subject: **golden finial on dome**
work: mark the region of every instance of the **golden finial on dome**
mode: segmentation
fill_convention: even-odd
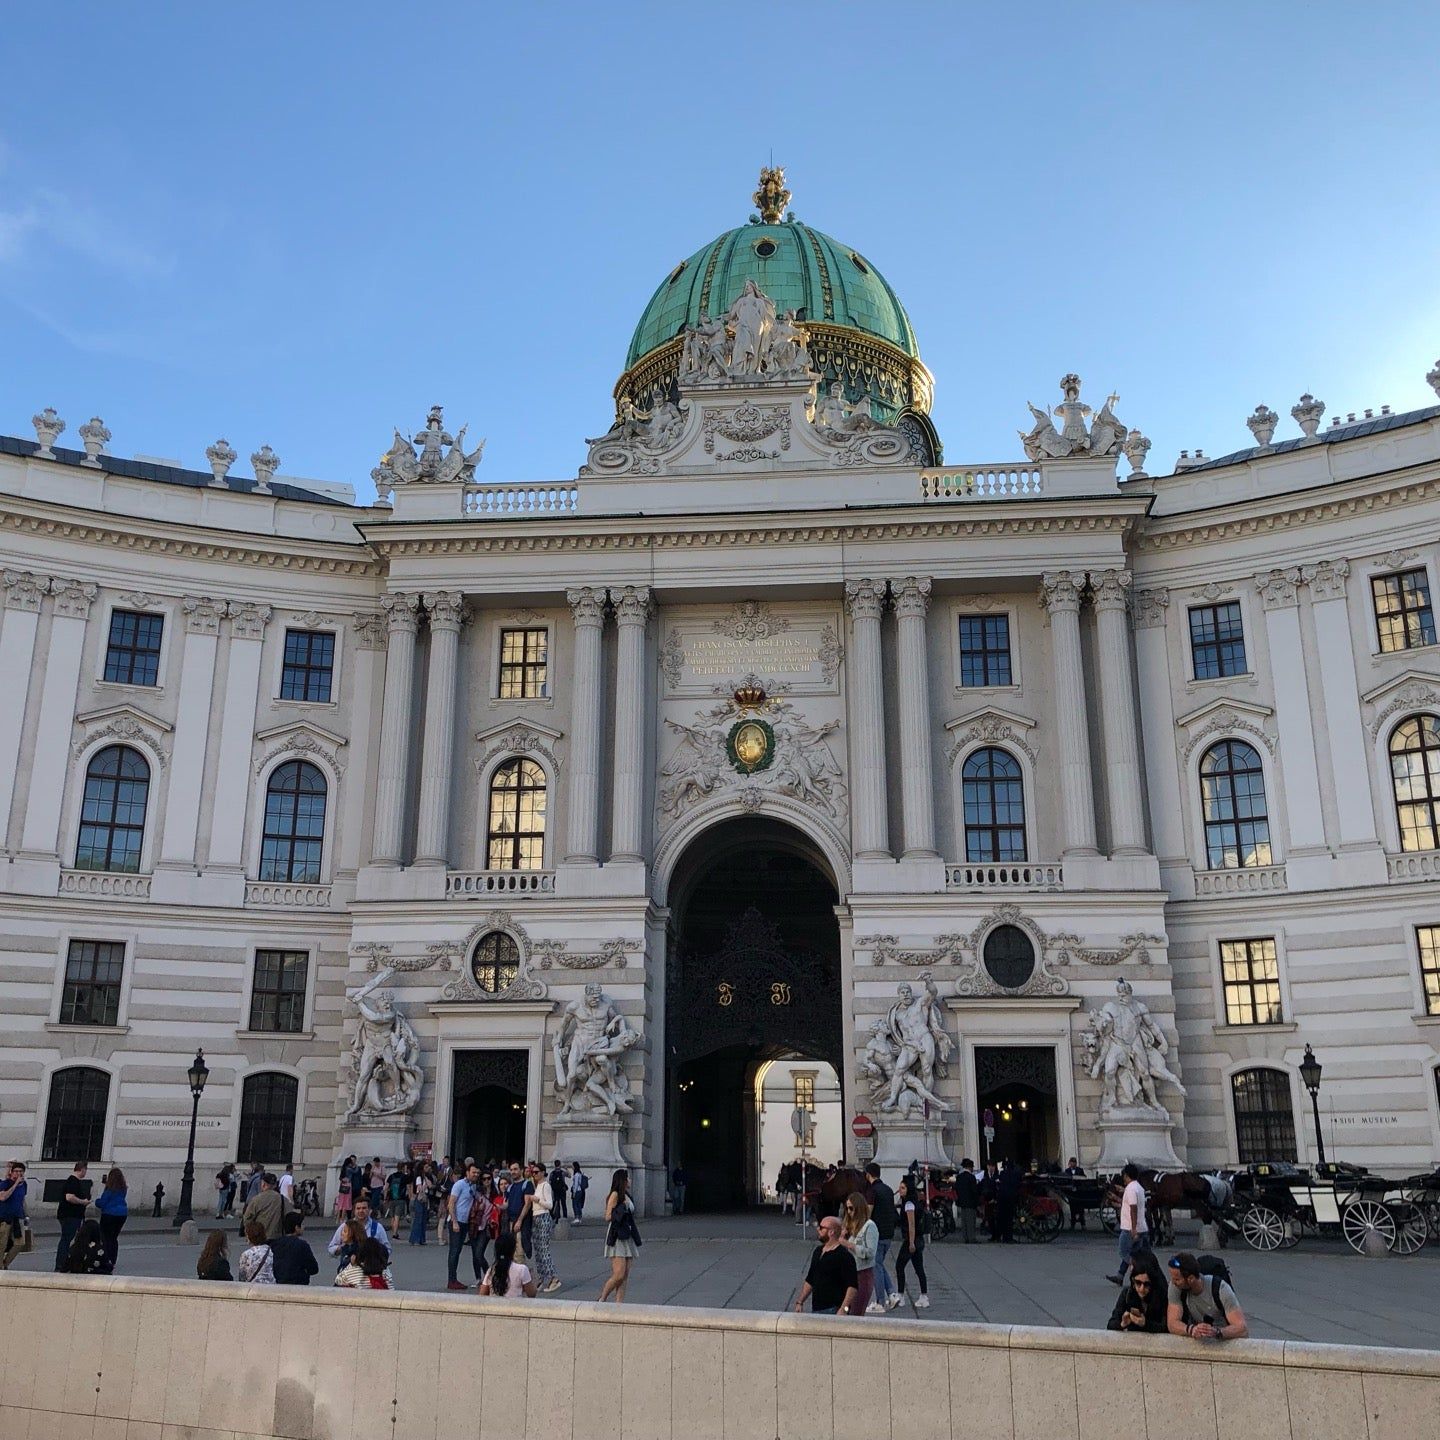
[[[752,198],[760,212],[762,223],[776,224],[782,221],[791,201],[792,192],[784,186],[785,176],[784,167],[769,166],[761,168],[758,187]]]

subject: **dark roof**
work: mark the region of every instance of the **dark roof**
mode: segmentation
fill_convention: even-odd
[[[214,477],[212,473],[185,469],[168,465],[126,459],[102,453],[98,458],[100,470],[114,475],[194,488],[210,488]],[[270,492],[274,497],[352,508],[343,501],[332,496],[311,491],[284,481],[271,483]],[[0,453],[24,457],[33,456],[40,448],[38,442],[0,435]],[[225,488],[232,493],[255,493],[255,479],[231,474],[226,477]],[[55,447],[53,451],[56,462],[79,466],[86,456],[84,451]]]
[[[1317,442],[1328,443],[1362,437],[1379,432],[1423,422],[1440,416],[1440,405],[1398,414],[1380,415],[1320,430],[1312,441],[1301,436],[1265,448],[1251,447],[1216,458],[1207,458],[1203,463],[1175,472],[1184,475],[1239,463],[1256,456],[1286,453]]]

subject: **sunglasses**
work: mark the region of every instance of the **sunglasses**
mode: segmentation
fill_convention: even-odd
[[[1151,1282],[1147,1279],[1138,1279],[1131,1282],[1134,1288],[1151,1288]]]

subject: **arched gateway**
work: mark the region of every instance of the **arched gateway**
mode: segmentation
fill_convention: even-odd
[[[697,837],[680,857],[671,876],[666,1002],[666,1146],[669,1168],[683,1164],[689,1175],[689,1206],[699,1209],[735,1208],[760,1198],[757,1079],[766,1063],[783,1056],[806,1056],[844,1073],[839,929],[836,882],[819,848],[800,831],[773,819],[746,817],[723,820]]]

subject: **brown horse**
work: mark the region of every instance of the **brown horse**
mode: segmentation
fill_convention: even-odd
[[[843,1207],[845,1200],[852,1194],[858,1192],[863,1195],[868,1205],[873,1199],[871,1184],[862,1171],[850,1168],[841,1168],[833,1175],[825,1177],[814,1194],[806,1197],[812,1199],[812,1208],[815,1219],[838,1215]]]
[[[1139,1177],[1146,1194],[1146,1209],[1154,1244],[1165,1246],[1174,1242],[1173,1212],[1177,1209],[1187,1209],[1205,1223],[1216,1223],[1219,1209],[1227,1202],[1228,1196],[1217,1195],[1211,1177],[1194,1172],[1168,1172],[1142,1168]],[[1117,1176],[1111,1182],[1106,1194],[1107,1202],[1118,1211],[1124,1180]]]

